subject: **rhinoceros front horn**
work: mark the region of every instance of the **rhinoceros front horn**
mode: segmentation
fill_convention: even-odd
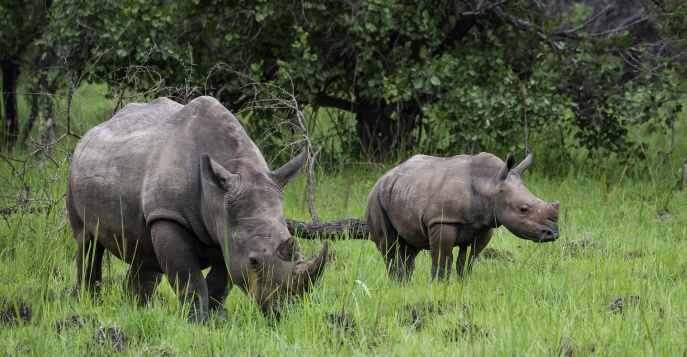
[[[516,172],[521,176],[523,176],[527,169],[531,166],[533,159],[532,153],[528,150],[527,153],[526,157],[518,166],[513,169]]]
[[[309,287],[313,286],[323,271],[327,259],[328,249],[328,242],[324,241],[323,247],[317,257],[311,262],[302,261],[294,266],[293,286],[295,290],[301,291],[305,291],[309,289]]]

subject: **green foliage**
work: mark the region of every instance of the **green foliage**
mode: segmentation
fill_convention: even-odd
[[[44,27],[48,25],[49,19],[46,2],[45,0],[16,1],[10,0],[2,0],[0,3],[0,59],[19,59],[26,50],[31,44],[41,33]]]
[[[66,76],[72,88],[78,85],[79,80],[85,79],[94,82],[103,82],[110,86],[112,95],[123,101],[132,101],[142,93],[148,94],[151,89],[157,92],[147,98],[163,95],[179,97],[186,101],[189,96],[195,96],[195,92],[179,89],[180,84],[185,83],[192,60],[186,53],[186,48],[175,40],[185,31],[180,22],[181,14],[179,4],[160,1],[128,1],[95,3],[75,0],[58,1],[52,9],[53,19],[53,28],[42,38],[42,44],[47,48],[56,49],[58,56],[64,60],[62,75]]]
[[[680,99],[684,96],[685,6],[680,2],[666,2],[665,7],[648,6],[657,19],[652,24],[670,50],[662,55],[650,44],[640,45],[632,32],[610,31],[608,36],[590,36],[584,23],[595,15],[594,8],[577,2],[568,12],[551,15],[525,1],[508,1],[498,8],[522,22],[508,22],[492,8],[476,15],[456,15],[456,6],[466,14],[480,9],[477,2],[454,2],[379,0],[335,1],[285,1],[243,0],[230,3],[206,0],[174,2],[133,0],[118,2],[92,3],[75,0],[57,1],[50,10],[53,28],[40,39],[46,55],[65,59],[62,67],[68,88],[74,89],[80,79],[107,83],[118,107],[127,102],[165,95],[183,102],[203,93],[216,97],[246,122],[254,139],[264,142],[269,155],[279,155],[285,142],[294,139],[293,106],[275,105],[286,91],[315,116],[322,108],[348,111],[353,115],[335,115],[339,151],[322,153],[327,161],[389,158],[390,151],[403,158],[408,151],[443,155],[481,151],[521,151],[534,137],[552,133],[549,139],[562,158],[582,149],[596,160],[612,154],[624,161],[637,157],[638,144],[627,135],[639,126],[648,124],[670,131],[673,119],[681,113]],[[640,59],[637,71],[627,66],[630,55]],[[565,36],[556,31],[580,26],[581,30]],[[333,137],[330,132],[321,134],[315,141]]]

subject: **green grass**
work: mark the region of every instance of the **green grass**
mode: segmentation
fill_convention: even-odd
[[[479,259],[471,275],[459,280],[454,273],[445,284],[429,281],[430,257],[426,251],[418,255],[416,272],[409,284],[401,285],[388,279],[381,256],[371,241],[345,240],[330,242],[330,258],[324,275],[311,293],[287,308],[279,322],[266,321],[252,301],[234,288],[225,304],[226,322],[213,317],[209,325],[188,325],[184,308],[166,282],[161,283],[151,307],[140,308],[122,287],[129,266],[106,254],[102,293],[97,299],[76,291],[75,244],[63,206],[69,155],[77,141],[71,138],[61,142],[54,155],[57,165],[39,156],[19,161],[0,161],[0,208],[15,204],[19,196],[39,200],[25,203],[31,208],[53,203],[53,209],[26,213],[16,212],[0,220],[0,355],[102,355],[117,354],[137,356],[239,355],[456,355],[555,355],[562,349],[569,355],[679,355],[687,350],[687,214],[687,192],[672,191],[687,150],[687,143],[677,140],[672,155],[648,152],[650,159],[631,167],[585,167],[584,157],[559,164],[577,166],[561,178],[547,178],[547,170],[556,163],[539,161],[535,150],[535,164],[524,181],[533,193],[546,201],[561,200],[561,237],[554,243],[537,244],[518,239],[503,228],[497,230],[488,248],[489,259]],[[389,167],[364,164],[342,164],[332,172],[318,167],[316,177],[317,212],[323,221],[352,217],[362,219],[369,190]],[[79,133],[109,117],[112,102],[91,94],[104,88],[81,88],[72,113]],[[286,218],[309,221],[305,175],[286,187],[284,211]],[[314,256],[322,243],[299,239],[305,255]],[[646,138],[650,148],[666,151],[666,141],[655,136]],[[677,137],[685,137],[685,120],[677,128]],[[623,304],[622,313],[615,307],[619,298]],[[13,319],[17,312],[26,319]]]
[[[110,256],[105,262],[105,281],[100,298],[72,294],[75,283],[75,243],[63,209],[31,214],[12,214],[0,225],[0,303],[5,321],[10,307],[24,304],[31,310],[31,319],[0,323],[1,355],[95,355],[115,352],[127,355],[332,355],[555,355],[561,344],[578,354],[621,355],[680,355],[687,347],[687,309],[686,305],[687,255],[687,194],[673,191],[668,208],[661,203],[666,192],[657,192],[642,181],[624,181],[609,195],[599,181],[580,177],[554,181],[531,175],[525,181],[534,193],[549,201],[561,199],[561,239],[550,244],[537,244],[517,239],[504,228],[498,229],[490,245],[492,259],[480,259],[471,275],[459,280],[454,273],[447,283],[429,282],[430,254],[422,252],[412,282],[402,286],[387,278],[381,256],[371,241],[347,240],[330,242],[331,257],[324,276],[311,294],[288,308],[280,322],[270,323],[262,317],[255,303],[235,289],[226,303],[227,322],[213,318],[210,326],[187,324],[184,312],[168,284],[162,283],[153,306],[140,309],[122,287],[127,266]],[[340,174],[318,177],[318,212],[324,221],[346,217],[363,218],[366,195],[383,169],[353,167]],[[304,177],[287,187],[285,212],[288,218],[308,220]],[[101,326],[106,336],[109,326],[118,329],[125,348],[97,341]],[[322,244],[300,239],[305,253],[313,256]],[[74,316],[83,319],[81,326],[67,322],[58,334],[55,325]],[[624,302],[622,313],[612,311],[611,304],[620,297]],[[56,192],[64,189],[64,174],[54,183]]]

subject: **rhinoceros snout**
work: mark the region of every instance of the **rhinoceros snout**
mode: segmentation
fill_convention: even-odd
[[[539,235],[539,239],[535,241],[539,243],[555,241],[559,236],[559,230],[556,228],[547,228],[543,230],[542,230]]]

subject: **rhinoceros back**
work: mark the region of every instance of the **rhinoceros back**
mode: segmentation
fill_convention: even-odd
[[[200,97],[184,106],[163,97],[148,104],[130,104],[123,108],[111,119],[93,128],[81,139],[75,151],[69,180],[75,211],[90,218],[81,217],[93,231],[97,219],[101,233],[118,235],[122,227],[141,231],[158,219],[172,219],[192,230],[202,227],[198,204],[200,159],[205,152],[230,170],[244,171],[267,170],[267,166],[261,154],[234,116],[212,97]]]

